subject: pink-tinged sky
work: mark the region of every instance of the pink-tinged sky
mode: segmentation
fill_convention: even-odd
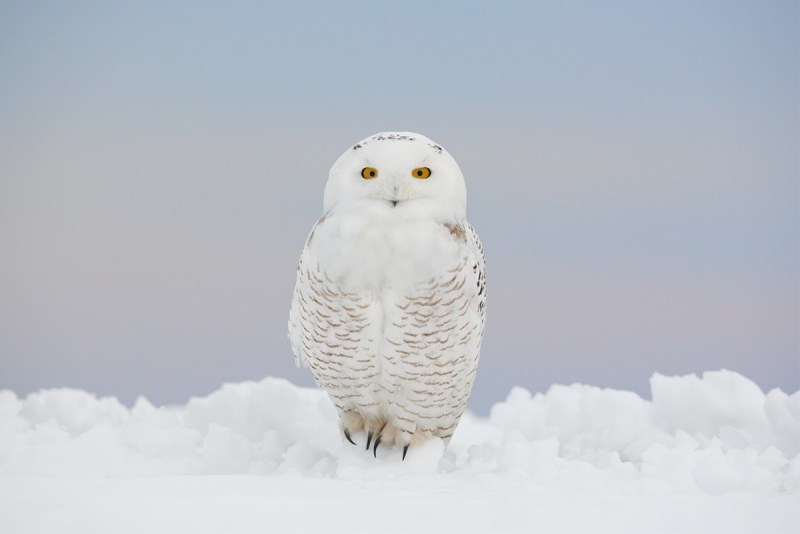
[[[308,371],[294,369],[285,329],[299,251],[320,210],[328,168],[349,145],[379,130],[416,130],[448,148],[468,179],[469,217],[482,237],[488,256],[488,327],[471,407],[483,412],[517,384],[539,392],[552,384],[576,381],[646,393],[651,373],[682,374],[722,368],[743,372],[765,389],[800,387],[798,226],[800,50],[797,2],[757,3],[723,2],[612,3],[352,2],[237,3],[185,2],[3,2],[0,6],[0,386],[23,394],[40,387],[77,386],[132,402],[139,393],[158,403],[178,402],[213,390],[223,381],[257,380],[268,374],[311,385]]]

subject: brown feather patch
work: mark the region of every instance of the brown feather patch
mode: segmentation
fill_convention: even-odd
[[[444,224],[444,226],[456,240],[466,243],[466,234],[465,230],[462,225],[452,224]]]

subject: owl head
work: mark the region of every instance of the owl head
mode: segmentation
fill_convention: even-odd
[[[377,133],[350,147],[332,166],[324,194],[324,213],[334,210],[357,210],[378,217],[399,218],[432,217],[442,222],[464,220],[466,210],[466,189],[462,173],[455,160],[439,145],[419,134],[408,132]]]

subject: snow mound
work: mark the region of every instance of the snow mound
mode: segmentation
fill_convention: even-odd
[[[437,439],[411,450],[403,462],[398,448],[380,447],[376,458],[364,450],[365,436],[357,434],[355,447],[340,437],[335,410],[323,391],[299,387],[277,378],[227,385],[206,397],[190,399],[184,407],[157,407],[141,397],[130,410],[113,398],[99,398],[84,391],[65,389],[39,391],[21,400],[11,391],[0,391],[0,475],[64,477],[140,477],[213,474],[285,475],[290,477],[353,480],[413,480],[428,477],[474,483],[501,479],[540,488],[544,492],[572,492],[659,495],[718,495],[734,492],[761,495],[800,493],[800,393],[789,395],[777,389],[765,394],[751,381],[735,372],[719,371],[696,376],[652,376],[652,402],[633,393],[580,385],[553,385],[548,392],[534,394],[515,387],[504,402],[496,403],[487,419],[466,413],[449,447]]]

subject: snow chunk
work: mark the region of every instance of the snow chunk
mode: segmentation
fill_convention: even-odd
[[[0,475],[40,475],[64,477],[141,477],[175,475],[251,475],[344,480],[352,484],[392,481],[397,484],[521,484],[542,494],[697,495],[751,494],[755,495],[800,494],[800,393],[788,395],[776,389],[765,394],[748,379],[730,371],[716,371],[697,376],[652,376],[653,402],[632,393],[577,384],[552,386],[547,392],[534,394],[515,387],[506,400],[493,406],[489,419],[466,413],[448,448],[437,438],[409,450],[405,462],[399,449],[383,444],[375,457],[364,449],[365,435],[355,435],[356,447],[340,436],[335,410],[325,393],[273,378],[224,386],[206,397],[191,398],[185,406],[158,407],[141,397],[130,410],[112,398],[99,398],[87,392],[67,389],[44,390],[20,399],[11,391],[0,391]]]

